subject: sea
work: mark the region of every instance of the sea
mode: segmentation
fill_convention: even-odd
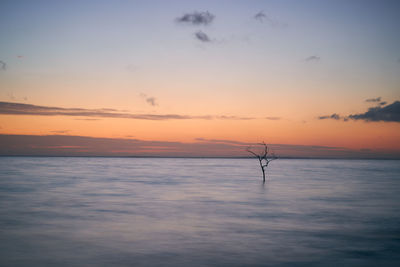
[[[267,179],[264,184],[257,159],[184,158],[34,157],[0,157],[0,266],[217,266],[400,266],[400,160],[337,160],[315,159],[279,159],[271,162],[267,170]]]

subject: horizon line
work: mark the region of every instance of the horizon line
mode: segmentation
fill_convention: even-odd
[[[110,155],[106,156],[98,155],[93,155],[89,156],[85,155],[0,155],[0,158],[5,157],[27,157],[50,158],[151,158],[180,159],[253,159],[256,157],[239,157],[241,156],[236,157],[232,156],[233,157],[221,156],[144,156],[134,156],[136,155],[128,156],[120,156],[116,155],[114,156]],[[295,160],[301,159],[304,160],[400,160],[400,158],[392,158],[388,157],[386,158],[356,157],[352,158],[340,157],[291,157],[285,156],[283,157],[279,157],[276,159]]]
[[[0,142],[2,145],[0,148],[0,156],[9,156],[80,157],[119,157],[164,158],[250,158],[254,157],[246,152],[246,147],[253,145],[255,143],[231,140],[197,138],[190,142],[150,140],[119,138],[66,135],[34,135],[0,134]],[[382,159],[400,159],[400,151],[394,150],[353,149],[335,146],[308,145],[298,144],[277,144],[272,143],[267,144],[273,153],[282,159]]]

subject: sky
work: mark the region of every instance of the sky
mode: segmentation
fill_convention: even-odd
[[[281,156],[400,158],[400,10],[400,1],[341,0],[329,1],[259,1],[253,0],[147,1],[47,1],[1,0],[0,8],[0,155],[10,155],[221,156],[246,156],[246,146],[265,141]]]

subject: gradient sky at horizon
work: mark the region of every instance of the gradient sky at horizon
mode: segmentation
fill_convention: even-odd
[[[336,146],[354,149],[388,150],[400,153],[400,120],[382,121],[371,121],[347,119],[349,115],[364,114],[369,108],[379,106],[383,108],[400,100],[400,1],[315,1],[92,1],[0,1],[0,60],[3,64],[0,73],[0,102],[29,104],[36,106],[66,108],[80,108],[85,110],[114,109],[113,113],[187,116],[183,119],[150,120],[121,117],[52,115],[22,114],[9,114],[0,107],[0,133],[15,135],[50,135],[56,133],[78,136],[121,138],[174,142],[191,142],[198,138],[258,142],[264,140],[270,143],[301,145]],[[195,25],[177,22],[177,18],[196,11],[203,12],[208,11],[216,17],[207,25]],[[195,38],[199,31],[207,35],[207,40]],[[319,119],[339,113],[339,119]],[[263,14],[260,20],[254,17],[257,13]],[[381,97],[379,101],[365,101]]]

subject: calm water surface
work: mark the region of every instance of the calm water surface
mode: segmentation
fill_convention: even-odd
[[[340,266],[400,266],[400,161],[346,160],[277,160],[270,164],[267,183],[263,184],[257,160],[251,159],[152,159],[130,158],[58,158],[0,157],[0,266]]]

